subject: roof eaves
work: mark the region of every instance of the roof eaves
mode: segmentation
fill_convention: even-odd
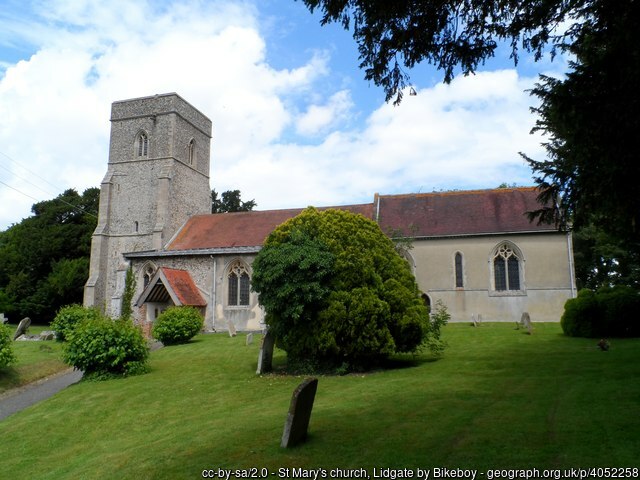
[[[178,250],[159,250],[153,251],[131,252],[122,254],[127,258],[133,258],[168,257],[191,256],[219,255],[222,254],[237,254],[256,253],[260,251],[263,245],[258,246],[246,246],[224,247]]]

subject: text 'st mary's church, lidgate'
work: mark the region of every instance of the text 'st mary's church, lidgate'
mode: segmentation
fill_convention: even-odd
[[[172,305],[189,305],[199,308],[205,319],[205,331],[263,329],[265,316],[251,287],[252,263],[266,236],[278,225],[301,212],[302,208],[218,214],[211,214],[210,159],[212,124],[208,118],[175,93],[114,102],[112,106],[110,147],[107,172],[102,182],[98,224],[92,239],[90,275],[85,287],[84,305],[97,307],[115,318],[121,313],[127,270],[131,267],[137,283],[133,303],[134,318],[147,332],[160,312]],[[559,321],[566,299],[576,296],[571,235],[549,226],[530,223],[525,213],[539,208],[535,187],[397,195],[375,195],[371,203],[335,207],[364,215],[378,223],[383,231],[410,236],[413,246],[405,254],[428,304],[440,299],[447,305],[453,321],[467,321],[481,314],[484,321],[517,321],[526,310],[534,321]]]

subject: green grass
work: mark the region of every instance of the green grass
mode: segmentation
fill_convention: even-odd
[[[612,340],[610,352],[597,351],[594,340],[563,337],[558,324],[536,324],[533,336],[513,329],[513,324],[487,324],[477,328],[454,323],[442,331],[450,346],[440,360],[427,356],[397,358],[395,369],[367,374],[320,378],[307,444],[286,451],[279,446],[291,394],[303,378],[275,375],[255,376],[258,342],[245,347],[245,336],[200,335],[190,344],[161,349],[151,354],[151,374],[103,382],[83,382],[0,422],[1,478],[88,479],[152,479],[201,478],[202,470],[212,468],[265,467],[274,472],[280,467],[365,468],[393,467],[422,468],[548,468],[637,466],[640,449],[640,339]],[[283,353],[277,352],[275,362],[283,363]]]
[[[18,341],[12,343],[14,352],[17,358],[17,363],[0,370],[0,394],[14,388],[19,387],[59,372],[69,367],[62,362],[61,357],[62,343],[53,341],[34,342],[30,341]],[[28,332],[30,334],[38,334],[44,330],[49,330],[49,327],[37,326],[30,326]],[[11,325],[14,332],[17,325]]]

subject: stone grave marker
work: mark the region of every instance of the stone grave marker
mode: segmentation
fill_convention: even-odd
[[[230,337],[235,337],[237,334],[235,326],[231,320],[228,320],[227,322],[228,328],[228,332]]]
[[[274,336],[271,332],[267,330],[262,339],[261,345],[259,353],[257,369],[256,374],[261,374],[270,372],[272,369],[272,362],[275,340]]]
[[[0,324],[3,324],[8,323],[8,317],[7,319],[4,315],[4,313],[0,313]]]
[[[527,329],[527,332],[530,336],[532,333],[532,326],[530,316],[528,312],[523,312],[518,327],[519,328],[520,326]]]
[[[31,323],[31,319],[28,317],[24,317],[20,322],[18,326],[14,335],[13,340],[15,340],[22,335],[26,333]]]
[[[478,326],[476,318],[476,316],[477,315],[473,314],[471,316],[472,325],[475,327],[477,327]]]
[[[289,410],[285,424],[281,443],[281,447],[285,448],[289,448],[304,442],[306,440],[309,422],[317,389],[318,378],[310,378],[305,380],[294,390],[291,401]]]
[[[479,326],[482,322],[482,316],[483,315],[479,314],[477,316],[477,323]]]
[[[252,344],[253,342],[253,332],[252,334],[251,332],[247,334],[246,339],[246,345],[248,346]]]
[[[42,340],[48,341],[49,340],[55,340],[56,336],[56,332],[51,330],[46,330],[48,331],[42,331],[39,335],[39,339]]]

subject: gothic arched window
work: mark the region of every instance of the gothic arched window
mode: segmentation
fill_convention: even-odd
[[[464,286],[463,258],[462,253],[456,252],[454,259],[455,281],[455,288],[463,288]]]
[[[229,270],[228,279],[228,305],[233,306],[249,306],[250,300],[250,278],[246,266],[240,261],[234,262]]]
[[[136,153],[138,157],[146,157],[148,154],[149,140],[147,134],[144,132],[140,132],[136,139]]]
[[[522,290],[521,283],[521,275],[522,271],[520,254],[516,252],[515,247],[508,243],[503,243],[498,246],[493,255],[492,263],[494,282],[494,289],[497,291],[517,291]]]

